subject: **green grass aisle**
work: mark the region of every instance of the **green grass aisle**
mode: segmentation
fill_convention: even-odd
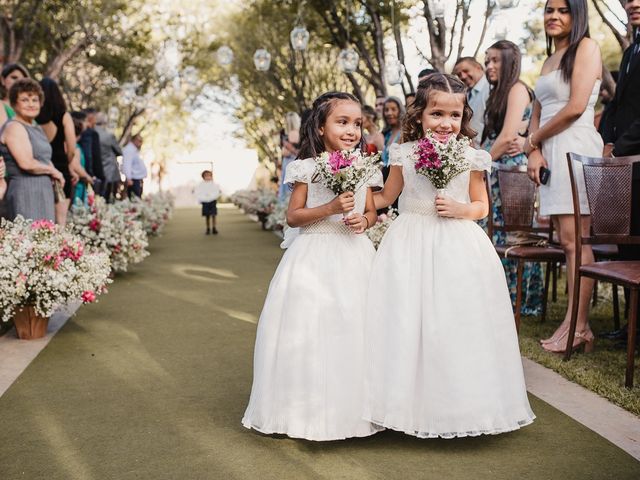
[[[219,237],[204,236],[198,210],[178,210],[164,237],[153,241],[151,258],[118,279],[98,305],[83,307],[0,400],[0,445],[0,479],[92,480],[115,479],[345,479],[464,478],[493,479],[640,479],[640,464],[608,442],[534,397],[531,404],[539,418],[533,425],[518,432],[497,436],[450,440],[418,440],[391,431],[368,438],[326,444],[263,436],[246,430],[239,424],[250,390],[255,324],[272,274],[280,257],[279,240],[236,210],[221,209]]]

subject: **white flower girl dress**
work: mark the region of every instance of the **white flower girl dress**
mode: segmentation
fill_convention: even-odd
[[[399,203],[400,215],[391,225],[381,243],[372,271],[370,292],[367,304],[367,376],[364,418],[376,424],[423,438],[443,437],[448,438],[507,432],[531,423],[535,417],[528,402],[512,308],[503,268],[488,236],[474,221],[438,217],[434,203],[436,190],[427,178],[414,172],[413,142],[392,146],[390,154],[391,164],[403,167],[404,186]],[[469,170],[453,178],[445,193],[459,202],[469,202]],[[470,148],[467,155],[473,171],[491,170],[490,154]]]
[[[367,236],[353,234],[343,223],[341,214],[329,217],[302,228],[284,255],[272,279],[258,326],[254,357],[254,376],[250,400],[242,422],[244,426],[265,433],[281,433],[291,437],[322,441],[368,436],[381,429],[362,419],[362,408],[364,393],[364,348],[365,306],[370,270],[376,252]],[[331,202],[336,195],[313,179],[315,167],[313,158],[289,163],[286,173],[285,183],[302,182],[308,184],[307,207],[312,208]],[[382,186],[381,173],[356,192],[356,212],[362,213],[365,207],[367,186]]]

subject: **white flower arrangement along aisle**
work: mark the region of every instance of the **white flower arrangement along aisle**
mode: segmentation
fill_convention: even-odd
[[[79,301],[90,303],[96,300],[97,296],[106,291],[106,285],[112,281],[108,278],[111,268],[108,255],[102,252],[87,249],[83,239],[68,228],[64,229],[47,220],[32,221],[18,217],[12,222],[4,220],[0,223],[0,310],[2,314],[2,321],[7,322],[22,307],[34,307],[36,313],[43,317],[50,317],[57,308],[70,302]]]
[[[93,303],[100,294],[106,293],[106,286],[113,281],[109,277],[112,272],[125,272],[130,264],[141,262],[148,254],[148,236],[159,236],[164,226],[171,216],[173,208],[173,198],[170,194],[160,193],[139,199],[108,204],[100,197],[90,195],[87,205],[78,204],[73,206],[67,227],[62,228],[46,220],[32,221],[19,217],[12,222],[3,219],[0,223],[0,319],[5,322],[11,319],[23,307],[32,307],[38,315],[48,318],[59,308],[73,302]]]

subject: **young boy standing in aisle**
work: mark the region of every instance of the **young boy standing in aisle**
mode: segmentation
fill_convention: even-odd
[[[196,186],[195,193],[197,199],[202,205],[202,214],[205,218],[206,226],[206,235],[219,233],[216,227],[217,205],[217,200],[220,195],[220,189],[217,183],[213,182],[213,173],[209,170],[204,170],[201,175],[203,180]]]

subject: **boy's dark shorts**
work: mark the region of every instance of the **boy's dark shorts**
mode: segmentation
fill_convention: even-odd
[[[202,203],[202,216],[216,216],[217,214],[217,201],[213,200],[215,201],[210,202]]]

